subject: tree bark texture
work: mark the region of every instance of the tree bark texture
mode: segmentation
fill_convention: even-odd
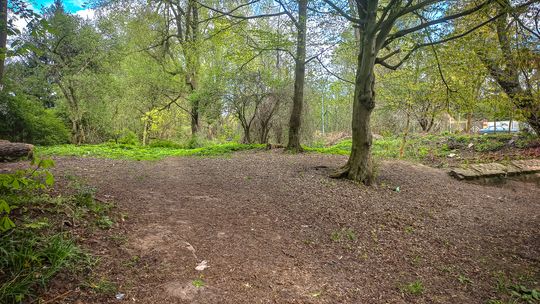
[[[502,65],[488,55],[488,53],[482,50],[476,52],[486,67],[490,74],[512,101],[516,107],[520,110],[530,126],[535,130],[536,134],[540,135],[540,102],[534,96],[530,87],[523,87],[520,81],[520,67],[513,53],[511,45],[512,33],[509,32],[509,28],[507,23],[508,17],[508,12],[495,22],[497,39],[498,45],[501,51],[502,56],[501,61]],[[509,1],[504,1],[509,5]],[[499,8],[503,10],[506,8]]]
[[[375,106],[375,93],[374,89],[375,81],[374,68],[378,51],[376,35],[376,12],[377,8],[376,1],[371,1],[368,6],[364,17],[366,22],[360,29],[361,42],[359,46],[360,49],[358,55],[357,68],[355,80],[355,90],[353,99],[352,130],[352,144],[351,153],[347,164],[332,175],[332,177],[345,177],[368,185],[372,183],[374,178],[373,173],[373,166],[371,153],[372,141],[372,134],[370,126],[370,120],[371,114]]]
[[[295,61],[295,77],[293,102],[289,124],[289,137],[288,144],[286,149],[293,152],[301,152],[302,148],[300,142],[300,132],[301,124],[304,93],[306,50],[306,36],[307,14],[307,8],[308,0],[298,0],[299,14],[297,30],[297,47]]]
[[[3,88],[4,81],[3,74],[4,76],[5,63],[7,48],[7,8],[8,0],[0,0],[0,92]]]
[[[14,161],[26,157],[32,157],[33,153],[33,145],[24,143],[14,143],[4,140],[0,140],[0,162],[10,161]]]

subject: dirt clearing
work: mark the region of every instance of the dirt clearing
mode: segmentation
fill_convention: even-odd
[[[115,202],[125,220],[109,231],[98,231],[82,240],[84,247],[101,258],[94,272],[95,281],[109,281],[117,287],[114,293],[97,292],[82,288],[57,298],[56,302],[73,303],[112,303],[125,302],[148,303],[482,303],[503,297],[500,284],[515,282],[537,289],[540,278],[540,189],[533,183],[510,181],[502,187],[471,184],[453,180],[444,171],[406,162],[384,161],[379,168],[379,186],[370,188],[342,180],[334,180],[327,177],[330,170],[344,164],[346,157],[313,154],[291,155],[272,152],[240,152],[229,158],[172,158],[155,162],[144,162],[82,158],[57,158],[55,171],[61,189],[70,176],[78,176],[98,189],[97,198]],[[66,293],[73,286],[59,278],[45,297],[50,299]],[[116,293],[126,294],[122,301],[115,298]]]

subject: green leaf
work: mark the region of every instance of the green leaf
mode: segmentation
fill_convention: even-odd
[[[49,218],[42,218],[44,219],[40,219],[33,222],[27,223],[24,225],[26,228],[35,229],[41,229],[50,226],[48,219]]]
[[[9,214],[11,211],[11,209],[9,205],[5,200],[1,199],[0,200],[0,213],[5,212],[3,213]]]
[[[20,190],[20,184],[18,179],[16,178],[14,178],[12,183],[11,185],[12,189],[16,190]]]
[[[51,159],[42,159],[40,163],[40,167],[44,169],[50,168],[54,166],[54,161]]]
[[[15,227],[15,224],[7,216],[3,216],[0,220],[0,231],[4,232],[11,229]]]
[[[46,172],[45,175],[46,176],[45,180],[45,184],[48,186],[50,186],[54,184],[54,177],[50,172]]]

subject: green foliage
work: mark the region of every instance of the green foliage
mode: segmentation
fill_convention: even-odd
[[[63,144],[69,142],[69,132],[61,119],[57,116],[55,111],[50,109],[46,109],[34,98],[29,97],[23,93],[17,92],[15,96],[8,95],[3,90],[0,94],[0,127],[0,138],[4,138],[13,141],[26,142],[41,145],[48,145]]]
[[[521,148],[537,147],[540,146],[540,138],[537,136],[532,134],[526,133],[521,133],[518,139],[516,140],[515,145],[516,147]]]
[[[146,160],[157,160],[172,156],[214,156],[225,155],[237,151],[256,149],[263,149],[266,145],[251,144],[253,145],[247,145],[235,143],[213,145],[201,148],[191,149],[159,148],[154,147],[132,146],[110,144],[94,145],[63,145],[47,147],[38,147],[36,150],[39,155],[75,156],[108,158],[119,159]]]
[[[201,148],[207,146],[209,143],[199,136],[192,136],[188,141],[186,145],[187,150],[188,149],[192,149]]]
[[[492,299],[487,302],[490,304],[523,303],[529,304],[540,303],[540,290],[534,288],[530,288],[525,285],[529,285],[521,281],[521,279],[516,282],[512,282],[503,272],[498,272],[496,275],[496,290],[500,295],[501,299]],[[535,285],[535,282],[531,283]]]
[[[96,221],[96,225],[100,228],[105,230],[109,229],[114,225],[114,221],[113,221],[107,216],[102,216]]]
[[[540,291],[536,289],[530,289],[525,286],[521,285],[512,285],[510,288],[510,293],[512,297],[520,300],[527,303],[536,303],[540,302]]]
[[[197,288],[199,288],[204,287],[205,283],[202,279],[197,279],[192,281],[192,285],[196,287]]]
[[[56,234],[51,236],[41,237],[30,231],[24,230],[15,230],[9,234],[0,235],[0,283],[0,303],[19,303],[25,299],[39,287],[44,287],[47,282],[60,270],[66,268],[76,268],[78,263],[84,256],[74,243],[62,234]]]
[[[495,141],[482,141],[484,142],[480,142],[476,145],[475,146],[475,150],[478,152],[482,152],[497,151],[501,149],[507,145],[503,142]]]
[[[470,279],[464,275],[463,274],[459,274],[457,278],[460,283],[464,285],[472,284],[473,283],[471,279]]]
[[[86,287],[97,293],[102,294],[113,294],[117,291],[117,287],[115,284],[104,278],[98,278],[100,279],[90,280],[82,285]]]
[[[152,148],[167,148],[180,149],[184,147],[180,144],[170,140],[166,140],[158,139],[156,140],[152,140],[149,146]]]
[[[92,206],[95,202],[94,198],[96,190],[94,187],[87,186],[85,185],[81,185],[77,184],[76,187],[77,192],[75,193],[74,198],[76,204],[80,206],[88,207]]]
[[[355,241],[357,240],[357,236],[355,232],[352,228],[342,228],[341,230],[332,232],[330,237],[331,239],[332,240],[336,242],[340,241],[344,239],[350,241]]]
[[[405,293],[407,293],[411,295],[421,295],[424,291],[425,289],[422,282],[419,280],[415,280],[417,281],[412,282],[400,287],[400,290]]]
[[[133,131],[129,130],[125,130],[121,135],[118,140],[119,145],[120,144],[127,145],[138,145],[139,143],[139,139],[138,137]]]
[[[97,222],[100,227],[107,229],[111,227],[113,220],[105,214],[113,205],[109,203],[99,203],[94,200],[95,189],[81,184],[75,179],[71,180],[76,183],[75,187],[77,191],[73,196],[68,197],[58,196],[52,197],[47,194],[46,188],[54,183],[54,179],[48,169],[55,164],[50,160],[37,158],[32,161],[30,169],[20,170],[6,174],[0,174],[0,216],[2,217],[0,231],[0,303],[19,303],[26,300],[38,290],[44,288],[49,280],[57,273],[62,270],[75,271],[80,272],[83,267],[90,266],[88,256],[79,249],[68,234],[63,232],[66,218],[77,220],[79,225],[84,226],[83,218],[93,219],[99,216]],[[18,209],[16,213],[10,214],[14,209]]]
[[[41,229],[49,227],[50,225],[49,219],[45,217],[46,218],[41,218],[24,224],[25,229],[26,228],[35,229]]]
[[[413,135],[407,140],[407,144],[405,149],[404,158],[417,161],[430,160],[434,158],[445,159],[450,153],[457,153],[461,150],[480,153],[498,151],[506,147],[513,146],[519,149],[531,147],[540,146],[540,139],[531,135],[523,134],[517,135],[505,133],[501,134],[477,135],[457,135],[453,134],[439,135]],[[387,137],[373,141],[372,153],[375,157],[386,158],[399,158],[399,151],[402,143],[402,139],[398,137]],[[306,151],[328,154],[349,155],[352,145],[352,140],[344,140],[330,147],[305,147]]]
[[[55,165],[52,160],[35,158],[31,164],[36,167],[23,170],[18,170],[10,174],[0,174],[0,232],[5,232],[15,227],[14,223],[9,217],[10,213],[15,206],[12,202],[13,198],[25,192],[32,191],[39,189],[44,189],[54,183],[54,177],[47,169]]]

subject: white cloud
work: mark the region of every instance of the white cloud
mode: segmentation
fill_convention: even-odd
[[[22,33],[28,24],[29,20],[27,19],[21,18],[17,16],[14,15],[12,11],[10,11],[8,16],[12,17],[13,19],[13,21],[12,21],[15,28],[19,30]],[[35,10],[34,6],[30,3],[26,3],[28,9]]]
[[[29,21],[23,18],[17,18],[17,19],[13,21],[13,26],[21,32],[23,32],[26,27]]]
[[[86,9],[78,11],[75,14],[85,19],[94,19],[95,14],[95,10],[91,9]]]

